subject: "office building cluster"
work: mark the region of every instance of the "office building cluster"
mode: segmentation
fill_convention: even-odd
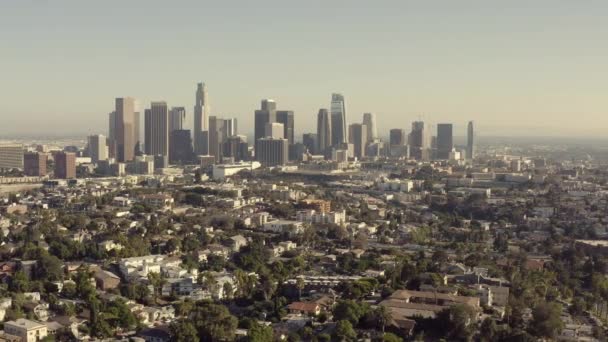
[[[333,167],[340,168],[341,163],[357,162],[381,158],[410,159],[422,161],[439,160],[463,161],[473,159],[475,151],[474,122],[468,124],[466,146],[455,147],[452,123],[436,124],[436,135],[428,122],[414,121],[409,132],[401,128],[390,129],[387,139],[383,139],[378,132],[376,113],[364,113],[361,122],[349,122],[345,95],[337,93],[331,95],[329,108],[318,109],[315,132],[303,132],[301,141],[295,141],[295,115],[293,110],[278,109],[276,101],[269,99],[262,99],[259,109],[254,111],[253,140],[248,140],[247,136],[239,133],[237,118],[212,115],[207,86],[202,82],[197,84],[194,94],[193,125],[191,130],[186,128],[187,109],[183,106],[170,106],[166,101],[154,101],[142,110],[138,102],[132,97],[116,98],[113,111],[108,114],[108,135],[98,134],[88,136],[85,151],[79,155],[78,147],[50,154],[38,151],[24,151],[21,145],[0,145],[0,169],[24,169],[24,175],[35,177],[47,176],[47,161],[52,161],[53,177],[69,179],[77,177],[76,166],[87,161],[95,167],[94,171],[100,175],[121,176],[127,174],[148,174],[172,165],[197,165],[207,167],[214,165],[256,161],[265,167],[281,167],[291,164],[323,161],[336,163]]]

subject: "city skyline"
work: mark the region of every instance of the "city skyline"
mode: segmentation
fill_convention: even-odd
[[[314,117],[320,108],[328,107],[327,94],[337,91],[347,96],[350,118],[358,117],[366,112],[377,113],[379,132],[389,132],[388,122],[404,128],[421,116],[428,122],[457,122],[476,121],[479,132],[489,135],[602,136],[608,123],[603,95],[606,48],[599,44],[607,31],[601,21],[608,7],[601,3],[583,7],[572,4],[555,4],[545,1],[490,4],[475,1],[470,5],[389,2],[382,6],[354,1],[345,6],[330,2],[319,6],[303,4],[294,9],[274,0],[225,8],[198,2],[185,2],[178,9],[155,2],[132,2],[119,14],[108,3],[91,5],[68,1],[64,7],[42,2],[24,1],[0,5],[0,12],[5,14],[0,35],[5,46],[3,75],[13,81],[0,85],[0,114],[5,124],[0,130],[1,136],[46,133],[86,135],[104,133],[94,128],[104,126],[108,100],[129,95],[144,104],[158,99],[187,109],[187,128],[193,128],[193,84],[203,79],[209,86],[213,115],[238,118],[246,128],[252,126],[251,112],[261,98],[271,97],[301,117]],[[295,136],[314,131],[315,120],[299,120]],[[273,16],[272,25],[254,19],[263,13]],[[167,23],[159,25],[143,19],[151,16]],[[32,83],[40,90],[32,102]],[[266,50],[258,47],[261,39],[268,42]],[[145,15],[133,17],[128,10],[138,11]],[[455,132],[464,132],[465,126],[455,126]],[[279,53],[289,58],[268,58]],[[117,25],[107,26],[109,17]],[[205,12],[194,10],[205,5]]]

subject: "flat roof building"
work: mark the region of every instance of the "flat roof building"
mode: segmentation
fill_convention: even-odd
[[[43,153],[35,152],[29,152],[24,154],[24,175],[26,176],[41,177],[47,175],[47,154]]]
[[[55,154],[54,159],[55,164],[54,171],[54,178],[59,179],[71,179],[76,178],[76,158],[74,153],[66,152],[59,152]]]
[[[19,144],[2,144],[0,147],[0,169],[23,169],[23,145]]]
[[[5,334],[13,335],[20,337],[22,342],[34,342],[39,341],[45,338],[48,334],[47,327],[45,324],[35,321],[21,318],[14,321],[9,321],[4,323],[4,330]]]

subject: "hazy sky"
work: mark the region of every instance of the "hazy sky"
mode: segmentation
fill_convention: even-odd
[[[409,128],[411,121],[421,116],[429,122],[454,122],[457,135],[463,135],[467,120],[475,120],[482,134],[604,136],[608,128],[608,1],[513,0],[509,1],[431,1],[287,0],[197,1],[115,0],[94,1],[72,0],[0,0],[0,135],[27,133],[106,133],[108,112],[112,111],[115,97],[134,96],[144,108],[153,100],[166,100],[170,106],[185,106],[191,123],[196,81],[207,82],[213,115],[239,118],[239,131],[250,135],[254,112],[262,98],[275,98],[279,108],[295,110],[297,134],[314,130],[317,109],[328,106],[332,91],[346,95],[349,122],[361,121],[363,112],[376,112],[381,135],[393,127]]]

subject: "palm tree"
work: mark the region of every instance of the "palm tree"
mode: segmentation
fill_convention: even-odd
[[[296,287],[298,290],[299,295],[298,297],[299,301],[301,298],[303,288],[304,290],[305,284],[304,279],[300,277],[298,277],[296,281]]]
[[[389,308],[385,306],[379,305],[374,311],[374,313],[378,321],[378,324],[380,324],[382,332],[384,335],[386,325],[392,320],[392,316]]]
[[[148,275],[148,279],[153,288],[154,299],[155,303],[157,303],[158,297],[160,294],[162,290],[162,288],[166,282],[164,275],[161,274],[156,272],[149,272]]]

